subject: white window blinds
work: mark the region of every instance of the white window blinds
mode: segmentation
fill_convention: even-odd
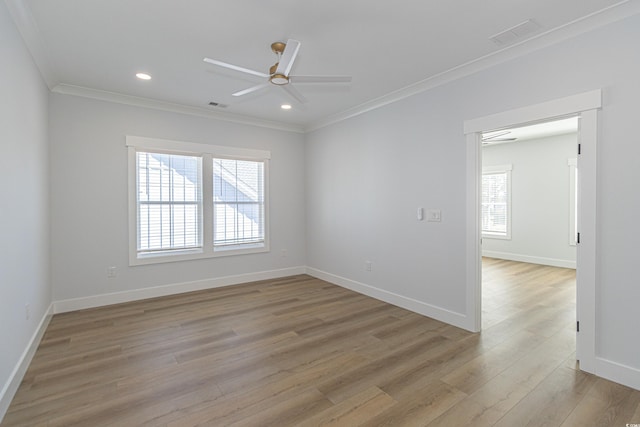
[[[201,170],[202,158],[197,156],[166,154],[155,152],[138,151],[136,155],[137,187],[137,253],[145,253],[202,248],[202,174]]]
[[[511,164],[506,166],[488,168],[483,172],[482,181],[482,198],[481,205],[482,231],[483,235],[487,237],[510,238],[510,228],[511,230],[510,218]]]
[[[263,243],[265,238],[265,179],[263,162],[232,159],[213,158],[214,248],[235,245]]]

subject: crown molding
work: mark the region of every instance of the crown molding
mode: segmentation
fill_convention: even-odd
[[[530,38],[474,60],[468,62],[445,71],[406,87],[317,121],[304,128],[305,133],[314,131],[399,101],[412,96],[481,71],[541,49],[606,25],[640,13],[640,2],[633,0],[624,0],[601,10]]]
[[[202,117],[241,124],[292,132],[300,133],[304,133],[303,127],[301,126],[272,121],[264,120],[236,114],[215,111],[157,100],[118,93],[65,84],[58,84],[51,91],[55,93],[70,95],[116,103],[165,111]]]
[[[591,14],[502,49],[430,77],[411,85],[343,111],[305,125],[297,125],[260,119],[236,114],[206,110],[206,109],[94,89],[60,83],[52,67],[52,62],[46,51],[41,34],[29,9],[24,0],[5,0],[8,9],[46,84],[52,92],[78,96],[148,108],[198,116],[242,124],[300,133],[305,133],[314,131],[382,107],[478,72],[609,24],[640,13],[640,3],[636,0],[624,0]]]
[[[57,85],[59,81],[51,66],[52,62],[48,55],[44,45],[42,41],[42,37],[38,27],[35,22],[30,10],[23,0],[5,0],[6,6],[33,59],[45,83],[50,90]]]

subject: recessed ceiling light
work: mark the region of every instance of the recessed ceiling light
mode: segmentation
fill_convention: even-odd
[[[281,109],[285,110],[289,110],[293,107],[289,104],[282,104],[281,107]]]
[[[150,80],[151,78],[152,77],[148,74],[144,73],[137,73],[136,76],[138,79],[145,80]]]

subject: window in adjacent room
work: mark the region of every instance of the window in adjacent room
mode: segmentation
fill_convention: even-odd
[[[511,239],[511,165],[483,167],[482,184],[482,200],[481,204],[482,214],[482,236],[488,238]]]
[[[269,151],[253,150],[160,140],[137,137],[127,137],[127,144],[129,148],[130,264],[134,265],[268,251],[268,204],[267,192]]]

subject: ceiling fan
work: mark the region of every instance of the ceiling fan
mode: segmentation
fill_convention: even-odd
[[[285,90],[292,98],[301,103],[307,103],[306,98],[293,86],[289,83],[348,83],[353,79],[349,76],[301,76],[289,74],[291,70],[301,45],[297,40],[289,39],[286,43],[280,42],[275,42],[271,44],[271,49],[277,55],[278,61],[270,68],[268,73],[253,70],[205,57],[204,62],[240,72],[267,79],[267,82],[233,93],[232,95],[238,97],[252,93],[269,86],[271,84],[278,86]]]
[[[510,142],[518,139],[514,137],[500,138],[507,135],[512,132],[508,130],[503,131],[498,131],[486,133],[482,134],[482,144],[485,145],[493,143],[504,142]]]

